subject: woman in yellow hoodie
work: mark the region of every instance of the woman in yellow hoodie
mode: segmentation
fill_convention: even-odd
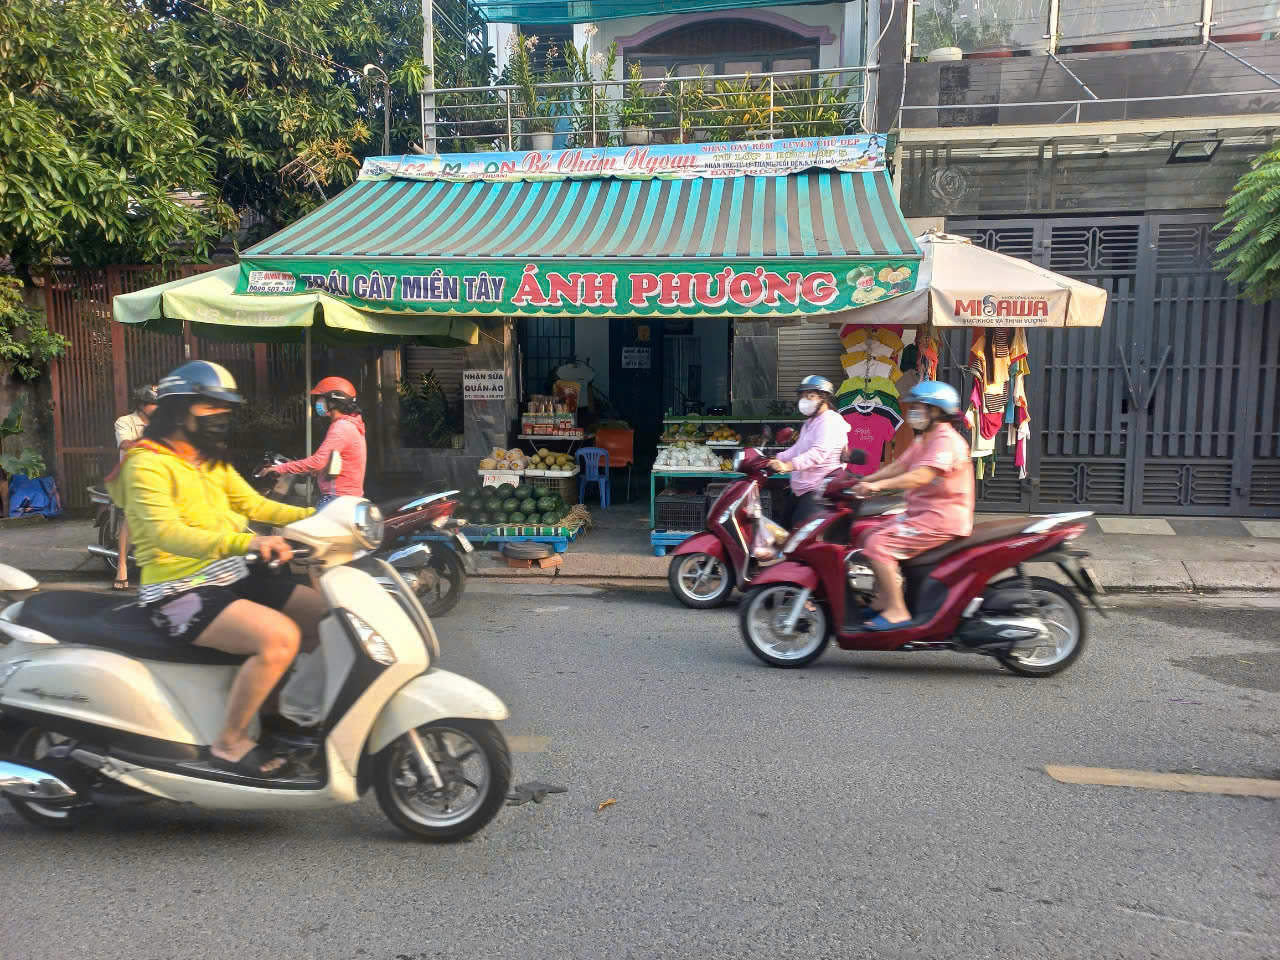
[[[269,777],[284,764],[254,743],[247,734],[253,718],[294,659],[304,638],[313,639],[325,608],[317,591],[259,566],[249,567],[243,556],[254,552],[266,561],[290,559],[291,551],[283,537],[258,537],[246,529],[249,520],[281,526],[311,515],[312,509],[288,506],[263,498],[224,460],[233,407],[243,402],[231,373],[215,363],[195,360],[177,368],[157,384],[158,405],[141,441],[127,452],[120,471],[108,484],[113,500],[123,507],[142,570],[138,601],[151,612],[152,623],[176,643],[189,643],[247,657],[231,687],[224,730],[209,747],[215,764],[248,777]]]

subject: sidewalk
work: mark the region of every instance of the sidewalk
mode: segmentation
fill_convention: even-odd
[[[1105,587],[1113,591],[1215,592],[1222,591],[1280,591],[1280,521],[1218,519],[1171,519],[1140,517],[1104,517],[1091,520],[1088,532],[1074,544],[1093,553],[1092,566]],[[509,568],[494,550],[481,548],[475,554],[481,576],[554,576],[592,581],[666,578],[670,558],[654,557],[649,542],[647,503],[634,501],[603,511],[593,505],[593,526],[571,545],[559,568],[532,571]],[[91,520],[0,522],[0,562],[20,567],[38,578],[67,577],[108,577],[101,560],[87,555],[86,545],[97,540]]]

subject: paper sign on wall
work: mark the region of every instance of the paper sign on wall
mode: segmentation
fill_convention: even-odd
[[[463,400],[482,400],[505,399],[505,372],[501,370],[463,370]]]
[[[643,347],[623,347],[622,352],[622,369],[651,369],[651,348]]]

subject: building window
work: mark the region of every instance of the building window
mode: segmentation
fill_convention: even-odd
[[[575,358],[574,330],[575,318],[543,317],[519,318],[518,331],[523,360],[523,388],[525,395],[550,393],[555,371],[564,364],[572,362]]]
[[[1061,0],[1059,20],[1059,49],[1069,52],[1108,49],[1125,46],[1144,46],[1181,42],[1188,43],[1198,41],[1203,7],[1201,0],[1129,0],[1123,4],[1110,0]]]
[[[819,64],[819,50],[815,42],[775,26],[748,20],[718,20],[710,24],[692,24],[676,28],[626,51],[627,63],[638,62],[645,78],[656,79],[669,74],[676,76],[755,74],[769,72],[816,69]]]
[[[1047,49],[1047,40],[1050,0],[921,0],[916,9],[914,24],[915,56],[925,56],[937,49],[958,48],[966,54],[980,54],[1002,51]]]

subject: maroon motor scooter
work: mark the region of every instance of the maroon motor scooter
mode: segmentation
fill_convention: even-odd
[[[1102,612],[1096,600],[1103,590],[1087,565],[1088,553],[1068,545],[1086,530],[1088,512],[1012,517],[976,524],[971,534],[902,562],[906,600],[913,617],[908,623],[886,632],[865,629],[869,611],[864,597],[850,587],[845,565],[859,560],[861,549],[850,550],[840,527],[855,515],[861,501],[852,492],[859,478],[846,477],[829,481],[826,496],[833,508],[795,531],[783,551],[782,559],[755,577],[753,590],[740,605],[740,630],[747,647],[764,662],[777,667],[801,667],[816,660],[833,636],[842,649],[877,651],[947,650],[991,656],[1015,673],[1040,677],[1058,673],[1076,660],[1085,647],[1087,624],[1080,594]],[[1067,576],[1072,586],[1023,573],[1026,562],[1054,562]],[[1014,576],[996,578],[1013,569]]]
[[[706,530],[689,538],[673,550],[667,578],[673,595],[689,608],[702,609],[718,607],[727,602],[735,587],[743,592],[749,589],[761,573],[778,560],[789,536],[786,530],[763,517],[759,494],[760,485],[768,478],[769,457],[757,448],[748,448],[737,455],[734,469],[746,475],[730,484],[718,497],[708,513]],[[863,525],[872,525],[881,515],[903,510],[902,501],[894,497],[864,500],[850,514],[839,535],[833,529],[833,540],[842,534],[850,543]],[[870,570],[853,563],[846,572],[865,588],[869,588]],[[845,462],[865,463],[865,454],[859,450],[847,451]],[[841,468],[833,476],[847,475]]]

